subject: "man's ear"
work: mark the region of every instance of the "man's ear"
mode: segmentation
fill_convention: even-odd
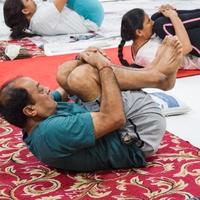
[[[26,15],[30,14],[30,13],[29,9],[25,8],[23,8],[22,11],[23,14]]]
[[[34,107],[34,105],[28,105],[23,108],[23,112],[26,116],[31,117],[32,117],[36,116],[37,112]]]

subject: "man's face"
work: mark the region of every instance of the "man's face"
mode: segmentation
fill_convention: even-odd
[[[32,106],[31,104],[32,109],[34,110],[36,114],[35,116],[41,118],[45,118],[49,116],[54,113],[56,108],[57,104],[51,97],[49,88],[42,85],[38,82],[30,78],[26,77],[24,77],[17,79],[14,83],[14,87],[19,87],[23,88],[27,90],[31,97],[33,102],[34,102]]]

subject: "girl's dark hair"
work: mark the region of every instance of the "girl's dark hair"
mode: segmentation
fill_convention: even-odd
[[[31,37],[37,35],[35,34],[29,33],[26,31],[29,26],[29,21],[26,17],[22,12],[22,10],[24,7],[22,0],[6,0],[3,7],[4,17],[5,24],[9,27],[10,27],[12,32],[10,36],[14,39],[20,39],[24,37]]]
[[[125,14],[123,15],[121,23],[121,37],[122,39],[118,47],[118,57],[122,65],[126,66],[130,66],[130,65],[123,57],[123,48],[126,42],[131,40],[134,41],[136,36],[136,30],[139,29],[143,29],[143,25],[145,14],[144,10],[142,9],[137,8],[129,11]]]

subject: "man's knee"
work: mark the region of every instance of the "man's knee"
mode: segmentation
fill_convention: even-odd
[[[73,70],[68,77],[68,78],[67,82],[70,93],[76,95],[81,99],[84,101],[91,101],[97,98],[100,94],[100,88],[98,82],[98,75],[96,69],[92,68],[90,65],[86,65],[84,66],[80,66]]]
[[[97,76],[94,68],[89,65],[85,64],[87,65],[81,65],[72,71],[68,77],[67,81],[68,85],[69,86],[71,90],[76,90],[82,88],[87,88],[92,87],[92,86],[96,81]]]
[[[59,84],[60,85],[63,87],[64,87],[66,86],[68,77],[71,72],[71,71],[70,67],[67,67],[71,64],[70,60],[69,62],[66,62],[59,66],[58,67],[56,76],[56,80]]]
[[[67,80],[68,85],[70,88],[71,89],[78,87],[82,86],[80,85],[85,83],[83,83],[84,81],[84,79],[82,75],[82,71],[81,73],[82,70],[76,69],[72,71],[68,77]]]

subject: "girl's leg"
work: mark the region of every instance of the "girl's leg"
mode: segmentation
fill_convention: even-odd
[[[187,14],[200,12],[200,9],[196,9],[192,10],[176,10],[178,14]],[[159,17],[163,17],[163,15],[159,12],[154,13],[151,17],[152,20],[154,21],[158,19]]]
[[[187,31],[191,42],[193,48],[191,52],[189,53],[198,57],[200,57],[200,36],[199,38],[200,34],[200,27],[197,28],[191,29],[190,29]]]
[[[154,30],[157,35],[163,39],[165,36],[170,34],[174,35],[175,33],[175,31],[171,22],[169,18],[163,16],[158,18],[157,18],[154,24]],[[200,10],[197,12],[189,13],[185,13],[177,15],[179,16],[179,17],[182,21],[186,29],[186,30],[195,28],[200,27]]]
[[[183,23],[189,36],[193,49],[191,53],[196,56],[200,57],[200,42],[199,38],[200,32],[199,26],[200,28],[200,9],[199,9],[188,12],[183,13],[185,12],[182,11],[180,15],[179,13],[179,16]],[[175,35],[175,31],[173,26],[170,20],[167,18],[163,16],[158,18],[157,18],[154,24],[154,31],[159,37],[163,39],[166,35]],[[195,30],[193,31],[191,33],[191,30]]]

